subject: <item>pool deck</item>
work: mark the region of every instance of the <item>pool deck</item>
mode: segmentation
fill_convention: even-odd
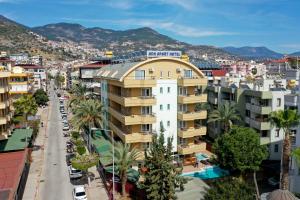
[[[203,168],[208,167],[212,165],[206,165],[200,162],[199,163],[198,167],[195,167],[192,165],[183,166],[183,170],[182,173],[186,173],[199,171],[205,169]],[[210,158],[213,154],[211,152],[207,151],[203,151],[198,153],[202,153],[208,155]]]

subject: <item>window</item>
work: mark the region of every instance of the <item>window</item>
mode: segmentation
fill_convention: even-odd
[[[150,124],[142,124],[141,127],[141,132],[150,132],[152,128],[152,125]]]
[[[275,132],[275,137],[279,137],[280,129],[276,129]]]
[[[187,88],[185,87],[179,87],[178,90],[179,95],[186,96],[187,94]]]
[[[160,108],[161,112],[163,109],[163,105],[161,103]]]
[[[179,128],[186,128],[186,121],[179,121]]]
[[[184,70],[184,78],[192,78],[192,70]]]
[[[170,127],[170,121],[167,121],[167,126]]]
[[[170,93],[170,87],[168,87],[167,90],[168,93]]]
[[[135,70],[135,79],[138,80],[144,80],[145,78],[145,70]]]
[[[160,87],[160,93],[163,94],[163,87]]]
[[[179,106],[178,110],[182,112],[186,112],[187,110],[187,104],[179,104]]]
[[[277,98],[277,107],[280,107],[281,105],[281,98]]]
[[[170,78],[170,74],[171,74],[169,70],[168,72],[168,78]]]
[[[275,144],[274,147],[274,152],[277,153],[279,149],[279,145],[277,144]]]
[[[170,110],[170,104],[167,104],[167,110]]]
[[[163,71],[160,71],[160,78],[163,78]]]
[[[152,95],[152,89],[150,88],[142,88],[142,96],[144,97],[148,97]]]
[[[246,112],[245,116],[246,114],[246,117],[250,117],[250,110],[246,110],[245,112]]]
[[[152,107],[150,106],[143,106],[142,108],[141,106],[141,111],[142,115],[150,115],[152,112]]]

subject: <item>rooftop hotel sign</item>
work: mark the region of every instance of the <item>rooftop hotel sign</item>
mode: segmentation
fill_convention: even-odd
[[[181,51],[147,51],[147,56],[148,58],[161,57],[173,57],[180,58],[182,54]]]

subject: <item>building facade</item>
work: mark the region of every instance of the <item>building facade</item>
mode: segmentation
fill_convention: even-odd
[[[201,105],[207,101],[207,96],[204,91],[207,85],[207,80],[203,73],[195,66],[185,61],[176,58],[162,57],[139,62],[110,65],[101,68],[97,76],[101,84],[101,101],[105,108],[104,121],[104,128],[112,130],[117,138],[121,140],[125,143],[130,143],[141,151],[140,159],[143,159],[143,151],[151,145],[152,138],[154,134],[164,134],[166,139],[172,136],[173,140],[172,144],[174,153],[178,154],[184,159],[192,156],[196,153],[206,150],[206,144],[201,137],[206,135],[206,125],[207,111],[203,109]]]

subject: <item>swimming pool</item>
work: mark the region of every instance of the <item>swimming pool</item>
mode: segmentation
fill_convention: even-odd
[[[202,153],[198,153],[197,155],[196,153],[196,157],[198,161],[204,160],[208,160],[209,159],[208,155]]]
[[[195,172],[183,173],[182,176],[191,177],[193,177],[203,179],[210,179],[223,177],[229,175],[229,172],[226,170],[219,168],[221,167],[215,166],[210,166],[212,167],[207,167],[204,169],[200,171]]]

